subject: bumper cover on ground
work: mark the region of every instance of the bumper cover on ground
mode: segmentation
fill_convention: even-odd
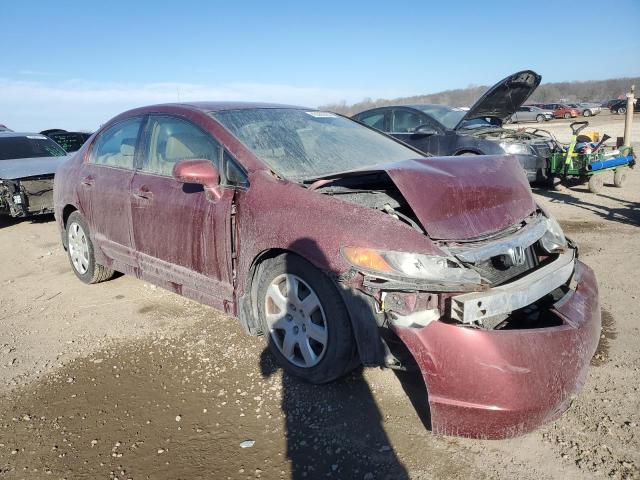
[[[557,418],[569,407],[573,397],[580,389],[585,381],[589,365],[598,343],[601,327],[600,309],[597,284],[593,272],[581,262],[577,262],[574,280],[576,287],[554,306],[554,311],[563,321],[563,325],[549,328],[518,330],[481,330],[435,321],[422,328],[393,327],[397,334],[407,346],[421,369],[428,390],[432,428],[437,433],[483,438],[503,438],[519,435]]]

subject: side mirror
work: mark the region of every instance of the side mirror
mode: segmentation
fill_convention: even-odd
[[[434,135],[438,133],[435,129],[427,125],[420,125],[414,129],[412,133],[415,135],[426,136]]]
[[[178,182],[183,183],[199,184],[203,186],[209,198],[213,200],[219,199],[222,194],[220,184],[220,176],[218,170],[211,161],[203,159],[197,159],[193,160],[182,160],[176,163],[173,168],[173,176]]]

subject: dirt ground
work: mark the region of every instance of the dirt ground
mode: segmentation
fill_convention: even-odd
[[[581,186],[555,191],[536,190],[536,198],[556,215],[568,235],[579,243],[583,260],[595,269],[600,284],[604,324],[603,336],[583,391],[561,419],[523,437],[495,442],[432,435],[425,425],[428,416],[424,387],[416,376],[377,369],[359,370],[341,381],[325,386],[309,386],[281,373],[265,350],[263,340],[245,336],[235,319],[127,276],[90,287],[77,281],[61,248],[55,224],[48,218],[32,221],[0,221],[0,478],[114,479],[279,478],[434,479],[482,478],[529,479],[640,478],[640,327],[637,316],[640,263],[637,247],[640,236],[640,175],[636,170],[623,190],[609,185],[596,197]]]

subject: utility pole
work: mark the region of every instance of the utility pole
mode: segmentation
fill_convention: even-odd
[[[624,146],[631,146],[631,130],[633,119],[634,109],[635,89],[635,85],[632,85],[630,92],[626,94],[627,98],[627,102],[625,122],[624,137]]]

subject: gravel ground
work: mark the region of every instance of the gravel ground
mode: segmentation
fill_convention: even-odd
[[[331,386],[309,386],[281,373],[265,350],[263,340],[244,336],[235,319],[124,275],[101,285],[87,286],[76,280],[61,249],[55,224],[48,218],[35,221],[0,221],[0,478],[155,478],[354,478],[365,479],[516,478],[529,479],[640,478],[639,326],[634,309],[639,305],[637,286],[640,258],[636,251],[640,233],[640,177],[635,171],[623,190],[607,185],[600,196],[592,195],[582,186],[554,191],[536,190],[536,198],[556,215],[568,234],[579,243],[583,260],[595,269],[600,284],[604,323],[603,336],[586,385],[572,407],[557,421],[523,437],[498,441],[482,441],[432,435],[422,422],[426,415],[424,387],[415,376],[377,369],[360,370]]]

